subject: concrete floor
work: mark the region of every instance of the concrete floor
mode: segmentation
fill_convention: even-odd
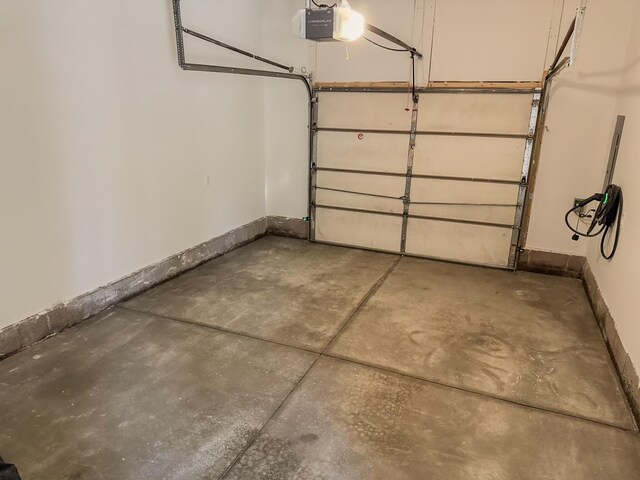
[[[0,455],[18,466],[24,479],[394,479],[640,479],[640,438],[582,288],[578,280],[453,265],[320,245],[268,236],[164,284],[117,307],[0,362]]]

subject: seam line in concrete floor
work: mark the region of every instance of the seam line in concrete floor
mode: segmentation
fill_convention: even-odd
[[[291,390],[286,396],[278,407],[263,425],[260,429],[238,454],[235,458],[219,478],[221,480],[223,480],[254,443],[270,422],[284,406],[287,401],[297,389],[311,369],[312,369],[334,339],[356,315],[357,313],[379,289],[401,260],[401,257],[392,263],[392,264],[385,272],[372,286],[358,303],[351,313],[347,317],[343,324],[327,343],[311,365],[305,372]]]
[[[295,349],[317,355],[321,354],[322,352],[305,348],[260,337],[245,333],[227,329],[223,327],[217,326],[194,320],[187,320],[149,312],[122,305],[118,305],[112,308],[114,308],[126,310],[167,320],[205,328],[218,331],[225,333],[253,339],[276,345]]]
[[[638,435],[638,431],[602,421],[566,412],[529,404],[483,392],[441,382],[430,378],[413,375],[387,367],[358,360],[345,356],[325,352],[339,333],[345,329],[348,324],[356,315],[360,308],[354,310],[343,325],[323,350],[319,352],[284,343],[278,342],[204,323],[195,321],[181,319],[147,312],[119,305],[113,308],[118,308],[171,321],[197,326],[268,343],[311,353],[319,356],[314,363],[322,356],[336,359],[360,365],[412,379],[417,380],[444,387],[450,388],[460,391],[489,398],[521,407],[566,417],[624,431],[633,434]],[[380,279],[375,286],[381,287]],[[367,300],[374,294],[365,296]],[[365,304],[361,300],[360,307]],[[391,266],[395,268],[398,262]]]
[[[316,353],[316,358],[310,366],[304,373],[285,397],[281,403],[268,418],[258,431],[241,450],[234,459],[227,467],[219,478],[219,480],[224,479],[231,470],[253,444],[255,441],[261,434],[270,422],[276,415],[298,387],[311,369],[314,367],[321,355]]]
[[[446,388],[454,389],[465,393],[492,399],[498,401],[508,403],[512,405],[531,410],[534,410],[557,416],[567,417],[574,420],[584,421],[604,427],[616,429],[637,436],[640,434],[638,431],[628,429],[624,427],[598,420],[566,412],[554,410],[543,407],[532,405],[478,391],[468,389],[461,387],[440,382],[430,379],[409,374],[386,367],[357,360],[351,358],[329,353],[324,353],[319,356],[331,358],[375,369],[384,372],[435,385]]]
[[[329,348],[336,338],[338,338],[345,329],[352,319],[354,319],[363,306],[375,295],[382,285],[395,269],[402,259],[400,256],[375,283],[369,290],[353,310],[347,317],[347,318],[325,346],[320,353],[321,355],[325,354],[325,351]]]
[[[170,317],[118,305],[113,307],[163,319],[200,327],[256,340],[280,346],[294,349],[317,355],[318,357],[312,367],[321,356],[336,359],[360,365],[412,379],[421,381],[440,386],[454,389],[460,391],[489,398],[521,407],[567,417],[577,420],[584,421],[638,435],[638,431],[630,429],[617,425],[567,412],[550,409],[517,401],[462,387],[441,382],[430,378],[413,375],[387,367],[358,360],[345,356],[324,352],[338,335],[356,315],[360,308],[354,310],[347,320],[324,349],[320,352],[247,334],[200,322]],[[374,295],[366,295],[367,300]],[[361,301],[361,307],[365,303]],[[393,267],[400,262],[396,262]]]
[[[556,410],[529,404],[479,391],[445,383],[425,377],[417,376],[387,367],[358,360],[345,356],[325,352],[339,336],[370,298],[374,296],[388,277],[404,257],[400,256],[376,282],[369,290],[347,317],[345,321],[321,351],[313,350],[252,335],[244,332],[240,332],[198,321],[172,317],[136,309],[121,304],[114,307],[181,323],[198,326],[230,334],[253,339],[276,345],[295,349],[318,355],[315,361],[300,380],[300,382],[321,356],[345,361],[390,373],[444,387],[450,388],[471,394],[482,396],[514,405],[524,408],[537,410],[551,414],[560,415],[581,421],[585,421],[599,425],[620,430],[637,435],[639,431],[602,421],[582,416],[565,411]],[[298,384],[296,384],[290,394],[297,388]],[[274,414],[274,416],[284,403],[283,402]],[[238,461],[236,459],[232,465]]]

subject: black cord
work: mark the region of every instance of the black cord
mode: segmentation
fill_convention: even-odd
[[[600,247],[600,251],[603,257],[607,260],[611,260],[614,256],[617,250],[619,240],[619,236],[621,227],[623,207],[623,198],[622,189],[618,193],[617,201],[618,205],[616,216],[617,214],[617,221],[614,240],[614,244],[612,249],[610,253],[608,254],[605,253],[605,245],[607,238],[607,236],[611,229],[610,225],[606,226],[601,242]]]
[[[418,101],[417,100],[416,90],[415,73],[415,50],[411,50],[402,48],[393,48],[382,45],[372,40],[365,36],[362,37],[370,43],[383,49],[394,52],[410,52],[411,56],[412,66],[412,97],[414,102]]]
[[[372,44],[384,49],[387,50],[395,52],[407,52],[410,50],[404,49],[400,49],[388,47],[380,44],[370,39],[365,36],[363,36],[364,39]]]
[[[623,197],[621,188],[616,185],[611,184],[606,188],[604,193],[600,194],[595,194],[572,207],[565,215],[565,223],[570,230],[575,234],[573,238],[577,241],[580,237],[591,238],[596,237],[603,234],[600,245],[600,252],[605,259],[610,260],[614,257],[618,246],[623,208]],[[581,218],[580,212],[576,212],[595,200],[598,202],[598,206],[595,210],[590,224],[586,232],[579,231],[577,227],[573,228],[569,222],[570,214],[575,213]],[[614,244],[611,252],[608,255],[605,250],[605,246],[612,230],[613,224],[617,222],[615,230]],[[594,231],[598,225],[602,226],[596,231]]]
[[[589,238],[593,238],[599,236],[605,230],[606,226],[604,226],[594,233],[584,233],[571,226],[569,219],[570,215],[578,208],[574,208],[566,213],[565,218],[565,222],[568,228],[577,235],[581,237]]]

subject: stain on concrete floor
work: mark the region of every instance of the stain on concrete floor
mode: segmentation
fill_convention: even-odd
[[[404,258],[379,290],[329,348],[329,353],[449,385],[457,386],[511,400],[609,423],[632,430],[635,425],[581,283],[577,280],[522,272],[517,273]]]
[[[500,400],[445,387],[332,358],[322,356],[290,399],[230,472],[229,479],[368,479],[441,479],[454,480],[483,479],[502,480],[525,479],[637,479],[640,463],[640,439],[637,434],[585,421],[506,403]]]
[[[221,474],[269,418],[316,358],[314,354],[252,339],[120,309],[115,309],[0,362],[0,453],[18,466],[23,479],[99,479],[106,478],[149,479],[173,479],[214,478]]]
[[[195,321],[293,346],[320,352],[351,314],[358,303],[371,287],[395,261],[397,257],[358,250],[317,245],[312,248],[304,241],[274,237],[266,237],[233,252],[162,285],[125,303],[126,307],[159,315]]]
[[[126,303],[0,362],[0,453],[28,479],[170,479],[217,478],[262,479],[623,479],[640,479],[640,440],[579,281],[529,274],[519,274],[405,258],[393,268],[396,257],[269,236],[188,273]],[[385,274],[390,275],[361,307],[361,302]]]

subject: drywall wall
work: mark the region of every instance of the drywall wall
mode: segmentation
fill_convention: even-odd
[[[599,255],[599,240],[589,241],[588,261],[614,320],[622,343],[634,364],[636,371],[640,371],[640,322],[638,316],[637,296],[640,283],[640,256],[637,251],[638,239],[640,235],[640,190],[637,185],[640,180],[640,137],[637,133],[640,129],[640,29],[640,5],[635,5],[635,15],[630,13],[630,17],[633,21],[632,34],[626,49],[626,57],[622,71],[622,80],[618,93],[618,100],[615,107],[615,115],[626,115],[625,129],[613,181],[624,189],[624,213],[619,248],[613,260],[607,261]],[[606,169],[606,161],[599,166],[602,178]]]
[[[351,0],[351,6],[364,14],[367,22],[392,34],[415,47],[426,56],[416,64],[416,82],[423,85],[428,79],[448,81],[491,80],[540,80],[547,55],[549,40],[555,42],[562,2],[558,0],[486,0],[482,2],[466,0],[406,0],[394,2],[383,0]],[[318,81],[408,81],[410,77],[409,54],[383,50],[362,39],[351,44],[327,43],[317,44],[316,72]],[[388,46],[395,46],[369,32],[365,37]]]
[[[586,254],[587,244],[584,240],[577,242],[571,241],[571,234],[564,224],[564,214],[571,206],[574,197],[586,197],[602,188],[603,171],[600,165],[607,160],[615,122],[617,95],[625,62],[626,48],[631,29],[632,11],[635,5],[634,0],[589,0],[580,42],[579,55],[575,64],[560,74],[553,82],[544,130],[530,226],[526,247],[530,249],[561,252],[582,255]],[[563,22],[563,32],[575,12],[578,1],[566,1]]]
[[[549,43],[556,41],[562,2],[557,0],[485,0],[480,2],[465,0],[431,0],[435,6],[435,22],[431,79],[436,80],[515,80],[540,80],[546,61]]]
[[[0,57],[3,61],[0,77],[0,217],[3,221],[0,236],[0,328],[265,215],[263,135],[260,111],[263,91],[261,78],[217,75],[181,71],[177,66],[171,3],[152,0],[57,1],[25,0],[0,3]],[[249,49],[261,46],[261,5],[253,0],[184,0],[184,23]],[[187,40],[190,60],[250,64],[215,47]]]
[[[308,94],[302,82],[277,79],[265,79],[263,111],[266,179],[265,189],[267,214],[298,218],[307,217],[308,195],[308,137],[309,101]],[[312,68],[312,43],[297,38],[291,34],[291,18],[296,11],[304,7],[304,2],[299,0],[263,0],[263,41],[261,47],[264,54],[295,68],[296,73],[300,73],[303,69],[310,73]]]

